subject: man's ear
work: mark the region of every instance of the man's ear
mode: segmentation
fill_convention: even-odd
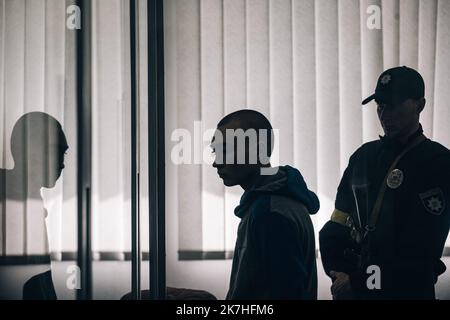
[[[426,104],[426,99],[424,98],[420,98],[422,99],[417,100],[417,110],[419,114],[422,112]]]

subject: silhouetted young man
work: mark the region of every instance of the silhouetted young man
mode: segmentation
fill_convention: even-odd
[[[241,219],[234,254],[231,278],[227,299],[317,299],[317,279],[314,231],[310,216],[319,210],[319,201],[314,193],[308,189],[299,171],[289,166],[271,168],[269,160],[272,150],[272,127],[267,118],[257,111],[249,110],[241,110],[225,116],[219,123],[211,145],[215,154],[214,167],[226,186],[240,185],[245,191],[241,198],[239,206],[235,210],[235,214]]]
[[[334,211],[330,220],[320,232],[320,249],[325,272],[334,280],[331,289],[334,299],[435,299],[434,285],[439,275],[445,271],[445,266],[440,260],[450,225],[450,151],[438,143],[426,138],[419,122],[420,115],[425,105],[425,86],[421,75],[411,68],[397,67],[383,72],[379,77],[375,93],[366,99],[364,105],[375,99],[379,119],[386,135],[378,140],[364,144],[351,157],[338,188]]]

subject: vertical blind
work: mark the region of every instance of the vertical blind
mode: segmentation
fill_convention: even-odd
[[[65,169],[55,188],[42,190],[44,205],[49,215],[46,219],[51,253],[55,259],[60,259],[64,253],[74,253],[77,249],[76,140],[76,96],[75,31],[66,28],[66,20],[70,16],[66,11],[69,6],[76,4],[75,0],[0,0],[0,168],[12,169],[14,165],[10,145],[11,132],[15,123],[23,114],[33,111],[43,111],[54,117],[60,122],[67,137],[69,149],[65,159]],[[131,171],[130,82],[130,61],[129,0],[92,0],[92,91],[93,173],[92,182],[92,246],[95,258],[102,258],[102,253],[113,254],[112,259],[124,259],[131,248],[131,230],[130,175]],[[33,220],[32,202],[42,205],[42,199],[29,199],[24,203],[18,205],[9,200],[0,215],[0,256],[42,255],[49,253],[45,246],[45,230],[42,222]],[[146,15],[147,1],[140,0],[139,54],[140,72],[140,121],[141,199],[142,251],[148,251],[148,216],[147,137],[147,99],[146,94],[147,72],[147,24]]]
[[[426,135],[450,147],[450,111],[445,103],[450,100],[448,86],[450,74],[450,2],[443,0],[217,0],[167,0],[166,4],[166,45],[166,87],[167,139],[172,138],[173,129],[184,128],[193,133],[196,125],[203,131],[214,128],[222,116],[235,110],[248,107],[260,110],[269,117],[277,133],[279,164],[290,164],[300,169],[309,185],[321,197],[322,209],[315,219],[316,231],[329,218],[338,182],[350,155],[362,143],[376,138],[381,131],[373,106],[361,107],[361,100],[373,91],[378,75],[384,69],[398,65],[407,65],[418,69],[424,77],[427,87],[427,106],[421,117]],[[76,232],[75,31],[66,28],[67,8],[73,0],[0,0],[0,167],[10,169],[14,166],[9,143],[13,126],[22,114],[32,111],[45,111],[60,121],[66,134],[70,147],[63,176],[53,190],[43,190],[52,252],[58,257],[63,252],[76,252]],[[93,202],[93,251],[125,253],[130,250],[130,120],[129,27],[128,0],[93,0]],[[238,188],[224,188],[211,166],[207,163],[174,165],[170,157],[175,141],[169,142],[167,149],[167,170],[177,177],[167,184],[169,209],[177,211],[179,251],[201,257],[208,253],[226,253],[233,249],[238,220],[232,213],[241,192]],[[31,202],[2,212],[0,218],[1,255],[43,254],[45,246],[34,241],[31,232]],[[148,250],[146,161],[146,96],[141,94],[140,132],[142,241],[144,251]],[[146,1],[140,1],[140,89],[145,93],[147,76],[146,39]],[[372,30],[367,27],[368,9],[371,4],[381,8],[382,28]],[[194,136],[205,149],[209,141]]]
[[[92,46],[93,58],[93,161],[93,191],[92,208],[93,228],[92,232],[94,252],[119,253],[118,259],[125,259],[124,253],[131,252],[131,86],[129,0],[92,0],[93,40]],[[140,162],[140,214],[142,251],[148,251],[148,214],[147,125],[147,22],[147,1],[138,1],[139,15],[138,40],[139,86],[139,139],[138,155]]]
[[[427,104],[421,120],[427,136],[450,148],[450,110],[447,105],[450,100],[448,85],[450,78],[450,2],[445,0],[188,0],[182,1],[168,0],[166,4],[166,18],[171,23],[166,25],[166,110],[170,139],[167,151],[168,171],[175,172],[168,193],[171,201],[176,201],[176,205],[170,206],[178,215],[179,246],[180,258],[205,257],[212,252],[227,252],[233,250],[238,219],[233,215],[233,208],[237,205],[241,191],[237,188],[225,189],[209,163],[174,165],[171,161],[171,151],[182,140],[172,132],[178,128],[188,129],[196,143],[207,147],[207,141],[200,135],[194,136],[194,128],[199,125],[204,131],[215,127],[221,117],[237,109],[248,108],[256,109],[268,116],[278,133],[279,163],[292,165],[300,169],[310,187],[317,192],[321,201],[321,210],[314,220],[316,231],[328,220],[333,208],[337,186],[350,156],[362,143],[376,139],[382,131],[373,105],[361,107],[361,100],[373,92],[379,74],[385,69],[400,65],[406,65],[419,70],[425,79]],[[367,22],[379,10],[381,20],[381,29],[370,29]]]
[[[63,250],[76,251],[76,169],[75,97],[75,34],[66,30],[66,2],[57,0],[37,1],[15,1],[1,0],[0,5],[0,82],[0,112],[1,116],[0,127],[0,167],[10,169],[14,167],[10,146],[10,140],[13,127],[16,122],[23,114],[33,111],[40,111],[48,113],[60,121],[65,132],[70,148],[66,161],[64,176],[53,190],[43,190],[42,194],[45,200],[49,219],[47,219],[52,251],[59,252]],[[26,203],[14,205],[14,201],[7,200],[0,218],[1,228],[2,255],[39,255],[48,253],[45,243],[45,227],[41,216],[33,210],[42,207],[42,199],[27,199]],[[67,5],[74,2],[68,0]]]

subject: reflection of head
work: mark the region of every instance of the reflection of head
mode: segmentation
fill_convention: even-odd
[[[273,146],[273,136],[272,127],[268,119],[261,113],[253,110],[243,109],[232,113],[226,116],[218,123],[216,133],[211,144],[216,155],[216,159],[213,165],[217,170],[219,175],[224,181],[225,185],[230,186],[240,184],[251,176],[259,172],[260,168],[269,164],[269,158],[272,152]],[[227,157],[232,152],[232,159]],[[239,147],[243,145],[243,150]]]
[[[31,183],[40,187],[52,188],[55,184],[64,168],[64,155],[68,147],[66,139],[60,123],[54,118],[46,113],[38,112],[32,112],[24,115],[17,121],[13,129],[11,140],[11,146],[12,154],[15,164],[14,170],[24,170],[26,175]]]

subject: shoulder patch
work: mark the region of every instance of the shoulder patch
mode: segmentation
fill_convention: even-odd
[[[435,188],[419,194],[420,199],[426,211],[434,215],[440,215],[445,211],[446,207],[446,202],[443,191],[439,188]]]

